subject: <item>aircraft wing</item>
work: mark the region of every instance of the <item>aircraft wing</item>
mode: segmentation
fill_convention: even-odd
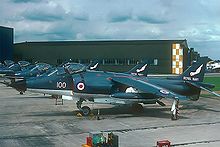
[[[139,90],[144,91],[142,92],[152,94],[160,98],[164,98],[179,99],[185,100],[188,98],[185,96],[183,96],[170,91],[166,89],[153,84],[147,82],[139,79],[137,79],[126,77],[114,77],[111,79],[115,82],[117,82],[125,85],[130,86]]]
[[[207,88],[204,86],[194,83],[186,81],[186,83],[192,86],[206,91],[218,97],[220,97],[220,94],[216,93],[208,88]]]

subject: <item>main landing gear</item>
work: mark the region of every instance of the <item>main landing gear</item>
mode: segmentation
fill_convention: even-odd
[[[179,117],[179,99],[174,99],[171,109],[171,120],[177,120]]]
[[[83,101],[86,101],[83,99],[79,99],[81,100],[77,101],[76,106],[77,104],[77,107],[81,112],[84,116],[88,116],[91,112],[91,109],[87,106],[82,106],[84,107],[81,106]]]
[[[142,105],[138,103],[134,103],[134,105],[133,103],[131,107],[132,111],[132,112],[139,113],[143,112],[144,110],[143,106]]]

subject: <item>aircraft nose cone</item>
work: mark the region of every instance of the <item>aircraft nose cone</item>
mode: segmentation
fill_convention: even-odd
[[[12,87],[21,92],[25,92],[27,88],[26,87],[26,80],[19,80],[21,81],[16,81],[11,83],[11,84],[8,85],[11,87]]]

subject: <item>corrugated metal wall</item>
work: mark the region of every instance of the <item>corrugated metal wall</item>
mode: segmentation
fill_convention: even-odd
[[[134,61],[141,60],[146,60],[157,61],[157,65],[150,66],[149,73],[172,73],[172,44],[177,43],[181,44],[186,52],[187,54],[188,50],[186,40],[131,40],[127,41],[79,41],[45,42],[29,42],[19,43],[15,44],[15,56],[19,59],[23,59],[31,61],[37,61],[46,62],[52,64],[59,64],[57,63],[66,59],[71,59],[74,61],[77,59],[84,60],[95,59],[104,60],[103,65],[101,65],[101,70],[116,71],[125,71],[135,65],[128,65],[126,61],[125,64],[111,64],[113,62],[117,63],[117,61],[130,60]],[[184,52],[184,60],[187,60],[187,56]],[[104,64],[109,62],[110,64]]]

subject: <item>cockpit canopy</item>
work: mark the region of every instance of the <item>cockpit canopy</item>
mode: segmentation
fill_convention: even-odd
[[[30,65],[30,62],[24,61],[19,61],[18,63],[21,67],[25,67]]]
[[[53,69],[45,73],[45,75],[50,76],[58,75],[62,75],[66,73],[63,67],[56,67],[58,68],[53,68]],[[44,76],[44,75],[43,74],[43,76]]]
[[[51,65],[44,63],[37,63],[36,65],[38,69],[39,70],[44,71],[49,69],[50,67],[51,69]]]
[[[15,63],[14,61],[10,60],[6,60],[5,59],[4,64],[9,67],[11,65]]]
[[[44,71],[49,70],[47,69],[51,68],[51,65],[50,65],[46,63],[37,63],[34,68],[31,69],[31,71],[35,70]]]
[[[72,74],[81,72],[85,70],[86,70],[86,66],[82,64],[78,63],[73,63],[69,64],[69,65],[65,67],[65,71],[69,73],[67,74]]]
[[[60,66],[57,67],[50,70],[41,76],[50,76],[59,75],[63,75],[67,73],[70,74],[77,73],[83,71],[85,71],[83,70],[87,67],[83,65],[78,63],[72,63],[68,62],[68,64]]]

